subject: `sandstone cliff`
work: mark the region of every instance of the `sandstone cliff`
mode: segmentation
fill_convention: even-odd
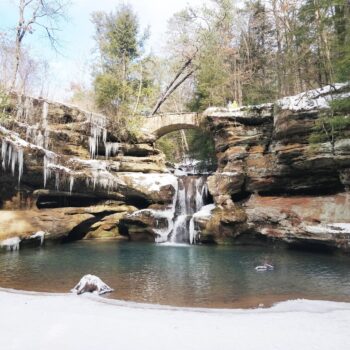
[[[113,238],[154,241],[169,234],[174,197],[177,190],[177,178],[166,168],[164,155],[153,147],[154,135],[140,135],[139,141],[132,144],[125,143],[109,130],[106,117],[74,107],[33,98],[14,96],[9,112],[13,117],[0,124],[0,139],[2,143],[0,178],[0,241],[17,236],[25,244],[38,231],[46,231],[46,239],[62,242],[85,238]],[[350,122],[333,142],[310,144],[310,137],[317,122],[332,112],[329,106],[332,99],[349,99],[349,85],[344,84],[311,91],[269,104],[233,109],[208,109],[202,118],[214,137],[218,162],[218,170],[208,178],[208,187],[214,203],[209,214],[195,216],[196,231],[201,243],[238,244],[256,242],[283,242],[289,244],[350,251]]]
[[[330,142],[310,144],[310,137],[318,120],[333,112],[329,108],[330,99],[349,99],[349,85],[344,84],[339,86],[310,91],[300,95],[283,99],[273,104],[241,108],[233,111],[214,109],[206,111],[209,126],[215,139],[218,162],[218,170],[208,181],[210,191],[214,197],[216,208],[205,226],[201,221],[202,241],[224,242],[243,242],[250,239],[266,238],[294,244],[319,245],[326,247],[349,250],[350,228],[350,122],[336,140],[333,149]]]

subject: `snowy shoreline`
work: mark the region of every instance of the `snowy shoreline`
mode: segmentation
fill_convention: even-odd
[[[6,349],[91,349],[95,348],[114,349],[202,349],[257,349],[327,349],[334,348],[340,350],[350,349],[350,303],[302,300],[296,300],[279,303],[268,309],[193,309],[133,303],[107,299],[91,295],[77,296],[73,294],[55,294],[14,291],[0,288],[0,308],[2,316],[0,320],[0,338]]]

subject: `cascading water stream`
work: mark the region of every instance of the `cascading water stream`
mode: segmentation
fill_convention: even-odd
[[[173,229],[169,236],[168,241],[171,243],[185,243],[196,244],[196,235],[193,215],[197,212],[201,210],[208,197],[206,177],[202,176],[180,176],[178,179],[178,187],[175,211],[173,222]]]

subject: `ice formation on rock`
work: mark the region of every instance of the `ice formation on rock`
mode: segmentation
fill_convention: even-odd
[[[89,117],[89,121],[91,128],[91,134],[89,138],[89,142],[90,154],[92,158],[96,158],[99,149],[99,145],[102,139],[103,143],[106,144],[107,142],[107,118],[104,116],[91,113]]]
[[[31,239],[40,239],[40,245],[43,245],[45,238],[46,233],[43,231],[39,231],[29,237]]]
[[[99,161],[93,162],[83,161],[63,155],[59,155],[49,150],[50,131],[48,127],[49,104],[46,100],[42,102],[41,114],[39,118],[34,114],[35,110],[33,104],[34,98],[28,97],[18,96],[17,112],[15,124],[24,131],[26,140],[23,139],[19,134],[0,125],[0,136],[2,141],[0,154],[2,166],[4,170],[10,170],[13,175],[18,171],[18,178],[20,182],[23,173],[24,151],[28,150],[30,154],[34,153],[36,157],[42,157],[43,167],[43,179],[45,189],[51,178],[56,190],[60,190],[63,187],[68,188],[71,194],[77,179],[85,180],[88,186],[98,187],[104,190],[115,190],[119,183],[118,179],[110,172],[108,164]],[[117,155],[119,147],[119,143],[107,142],[107,118],[103,115],[82,111],[91,127],[90,146],[91,158],[97,157],[101,141],[105,145],[106,158]],[[113,162],[113,170],[118,169],[118,163]]]
[[[20,245],[21,239],[18,237],[14,237],[1,241],[0,242],[0,247],[4,248],[9,251],[18,251],[20,247]]]
[[[116,156],[117,153],[119,149],[119,143],[115,143],[107,142],[105,144],[105,153],[106,159],[110,158],[112,155],[112,157]]]
[[[77,163],[84,167],[89,175],[86,179],[87,187],[92,185],[94,189],[98,187],[102,189],[110,191],[116,189],[121,181],[108,170],[109,165],[108,162],[99,160],[83,160],[76,158],[72,159],[72,163]]]
[[[79,295],[85,293],[93,293],[101,295],[107,293],[114,291],[115,290],[111,288],[100,279],[99,277],[92,275],[88,274],[90,275],[85,275],[80,281],[71,291]]]
[[[24,159],[23,150],[20,146],[16,146],[16,145],[10,142],[3,138],[2,142],[1,155],[2,163],[2,167],[5,171],[8,168],[10,168],[13,176],[15,175],[16,166],[18,170],[18,179],[19,183],[20,183],[22,175],[23,175],[23,165]]]

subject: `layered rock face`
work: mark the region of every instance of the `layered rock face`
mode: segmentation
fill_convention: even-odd
[[[139,141],[132,144],[122,142],[116,133],[111,132],[106,117],[69,106],[37,99],[14,96],[9,112],[13,117],[0,124],[1,155],[0,184],[0,246],[3,241],[6,247],[29,244],[40,243],[43,231],[46,240],[65,242],[80,239],[125,239],[163,242],[171,236],[179,191],[178,179],[166,169],[164,155],[153,147],[154,135],[140,135]],[[203,117],[214,138],[218,162],[218,170],[207,179],[209,195],[215,203],[204,207],[190,219],[193,241],[204,243],[239,244],[275,241],[295,245],[350,251],[350,123],[330,142],[311,144],[309,140],[316,124],[331,112],[329,102],[333,99],[350,98],[350,86],[345,84],[311,91],[270,104],[234,109],[208,109]]]
[[[151,142],[142,141],[133,144],[123,143],[110,130],[106,117],[74,107],[33,98],[12,96],[12,101],[9,111],[11,116],[0,125],[1,154],[0,185],[0,241],[18,237],[23,245],[38,231],[45,232],[45,240],[64,241],[86,238],[126,238],[119,233],[119,221],[125,214],[154,205],[165,205],[171,203],[175,190],[172,184],[174,180],[166,168],[164,155],[153,147]]]
[[[333,92],[331,87],[312,91],[292,97],[283,99],[274,104],[240,108],[234,111],[211,109],[206,112],[208,124],[214,136],[218,160],[218,171],[208,179],[209,189],[214,198],[216,206],[211,217],[197,222],[203,242],[232,243],[245,242],[250,239],[264,238],[287,242],[292,244],[315,245],[350,250],[350,195],[349,191],[350,157],[350,128],[343,130],[332,147],[331,142],[310,144],[310,136],[314,129],[316,122],[331,112],[329,108],[329,100],[349,98],[349,84],[338,85]]]

